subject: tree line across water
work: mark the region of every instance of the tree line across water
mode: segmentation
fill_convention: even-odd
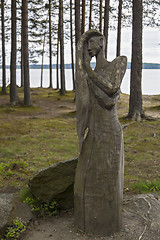
[[[21,66],[21,86],[24,87],[24,105],[31,105],[30,89],[29,68],[30,64],[36,63],[37,57],[41,56],[42,61],[41,66],[41,87],[43,80],[44,56],[47,54],[49,61],[50,88],[53,88],[52,82],[53,56],[57,58],[57,80],[56,78],[57,87],[62,95],[66,93],[65,84],[65,73],[64,50],[66,41],[70,41],[71,51],[71,63],[73,84],[73,88],[75,87],[74,70],[75,62],[74,51],[82,33],[89,29],[95,28],[104,34],[106,38],[106,59],[107,57],[109,29],[117,29],[117,37],[116,56],[120,56],[121,44],[121,31],[122,27],[132,26],[132,49],[130,90],[129,111],[128,117],[138,120],[145,116],[143,111],[142,104],[141,77],[142,79],[142,37],[143,25],[157,27],[157,19],[158,9],[160,5],[159,1],[143,0],[98,0],[100,1],[92,0],[61,0],[57,1],[53,0],[10,0],[1,0],[0,4],[1,8],[1,31],[2,53],[2,93],[6,95],[6,57],[8,50],[5,43],[10,42],[11,46],[11,50],[9,50],[10,60],[10,104],[15,105],[18,103],[18,95],[16,83],[16,70],[18,61]],[[60,66],[60,77],[59,75],[58,66]],[[59,80],[61,86],[59,89]]]
[[[156,63],[143,63],[143,69],[160,69],[160,64]],[[30,64],[29,67],[31,69],[42,69],[42,65],[38,64]],[[65,69],[72,69],[72,65],[70,62],[69,64],[65,64]],[[48,69],[51,67],[47,64],[43,64],[43,69]],[[96,63],[95,62],[91,62],[91,67],[94,68],[95,68]],[[131,69],[131,64],[132,63],[128,62],[127,67],[127,69]],[[57,64],[52,64],[52,69],[57,69]],[[6,69],[10,69],[10,65],[6,65]],[[21,69],[21,66],[19,65],[17,65],[17,69]],[[59,70],[61,66],[60,65],[59,63],[58,66]],[[0,66],[0,69],[2,69],[2,66]],[[75,69],[75,64],[74,67]]]

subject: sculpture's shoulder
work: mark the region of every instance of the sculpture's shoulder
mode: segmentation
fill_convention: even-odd
[[[118,57],[117,58],[113,60],[112,65],[113,63],[113,68],[115,68],[115,76],[116,80],[120,79],[121,82],[126,71],[127,65],[127,57],[125,56],[120,56]]]
[[[117,69],[121,70],[120,69],[123,71],[125,71],[127,66],[127,57],[125,56],[119,56],[116,58],[111,62],[110,63],[111,68],[114,68],[115,70]]]
[[[116,58],[111,62],[104,63],[106,64],[105,71],[108,77],[109,82],[113,84],[114,85],[118,83],[119,87],[120,85],[120,84],[126,71],[127,65],[127,57],[123,56],[120,56]]]
[[[120,56],[116,58],[112,61],[111,62],[106,60],[106,58],[103,62],[102,65],[102,69],[107,72],[109,71],[111,72],[113,71],[114,73],[117,69],[121,70],[120,69],[123,71],[126,70],[127,64],[127,57],[125,56]]]

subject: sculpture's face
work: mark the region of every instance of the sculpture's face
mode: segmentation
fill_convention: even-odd
[[[88,51],[90,56],[92,57],[97,56],[100,51],[102,47],[101,46],[99,37],[93,37],[89,39],[88,42]]]

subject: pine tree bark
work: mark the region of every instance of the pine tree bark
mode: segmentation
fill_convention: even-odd
[[[24,64],[23,57],[24,57],[23,54],[24,56],[23,49],[23,38],[22,34],[23,34],[21,31],[21,87],[24,87]],[[21,27],[22,29],[22,26]]]
[[[60,35],[59,32],[60,29],[59,28],[60,24],[58,24],[57,40],[57,62],[56,67],[57,81],[57,91],[59,88],[59,40],[60,42],[59,35]],[[60,17],[59,15],[59,19],[60,21]]]
[[[5,32],[4,17],[4,0],[1,0],[1,20],[2,36],[2,94],[6,94],[7,93],[6,88],[6,65],[5,50]]]
[[[121,42],[121,27],[122,13],[122,2],[123,4],[122,0],[119,0],[118,15],[118,20],[117,35],[117,48],[116,55],[117,57],[120,56]]]
[[[82,0],[82,20],[81,29],[81,33],[82,35],[85,31],[85,8],[86,0]]]
[[[44,57],[45,43],[45,32],[44,35],[43,45],[42,54],[42,59],[41,72],[41,85],[40,85],[42,89],[43,85],[43,76],[44,62]]]
[[[49,56],[50,61],[49,59],[50,63],[50,69],[49,67],[50,71],[50,82],[49,87],[52,88],[53,88],[52,79],[52,29],[50,28],[52,28],[51,24],[52,26],[51,21],[51,6],[52,2],[53,1],[49,0],[49,50],[50,58]]]
[[[23,45],[23,54],[24,72],[24,105],[29,106],[31,105],[30,90],[30,85],[29,68],[29,64],[28,47],[28,0],[22,0],[22,27]]]
[[[105,4],[104,19],[104,35],[106,39],[106,45],[105,56],[107,59],[107,54],[108,50],[107,52],[108,46],[108,38],[109,24],[109,12],[110,0],[105,0]]]
[[[59,25],[60,29],[60,76],[61,84],[60,93],[61,95],[65,95],[65,72],[64,57],[64,37],[63,22],[63,0],[59,0],[59,11],[60,21]]]
[[[72,0],[70,0],[70,32],[71,46],[71,58],[72,72],[72,78],[73,86],[73,90],[75,90],[75,82],[74,73],[75,75],[74,70],[74,59],[73,44],[73,29],[72,25],[73,21],[72,16],[73,11],[72,10]]]
[[[16,0],[12,0],[11,3],[11,60],[10,73],[10,77],[11,81],[10,82],[10,104],[15,106],[18,101],[18,96],[16,82],[16,51],[17,53],[16,44]]]
[[[89,29],[93,28],[92,27],[92,0],[90,0],[90,6],[89,19]]]
[[[142,107],[142,89],[141,85],[142,79],[142,14],[143,16],[142,7],[142,0],[135,0],[137,1],[133,1],[133,19],[132,26],[133,24],[132,31],[132,50],[131,71],[131,76],[130,89],[129,110],[128,117],[132,118],[133,120],[140,121],[143,116],[144,118],[144,115]]]
[[[99,31],[102,32],[102,16],[103,4],[103,0],[100,0],[100,7],[99,12],[100,16],[99,14],[100,19],[99,24]]]
[[[81,35],[81,31],[80,18],[80,0],[75,0],[75,34],[76,46],[79,40]]]

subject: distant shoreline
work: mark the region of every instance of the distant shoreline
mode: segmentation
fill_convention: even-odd
[[[143,63],[143,69],[160,69],[160,64],[156,63]],[[29,69],[41,69],[41,65],[39,64],[32,65],[32,63],[29,67],[31,68]],[[71,64],[65,64],[65,69],[72,69],[72,68]],[[43,65],[43,69],[49,69],[49,65],[45,64]],[[128,69],[132,68],[131,67],[131,63],[129,61],[127,68]],[[56,63],[55,65],[54,63],[52,66],[53,69],[56,69],[57,67]],[[94,68],[96,63],[91,63],[92,68]],[[10,69],[10,66],[8,65],[7,64],[6,69]],[[19,65],[17,65],[17,69],[19,69],[22,67]],[[2,69],[2,67],[0,64],[0,69]],[[59,68],[60,70],[60,66],[59,64]]]

